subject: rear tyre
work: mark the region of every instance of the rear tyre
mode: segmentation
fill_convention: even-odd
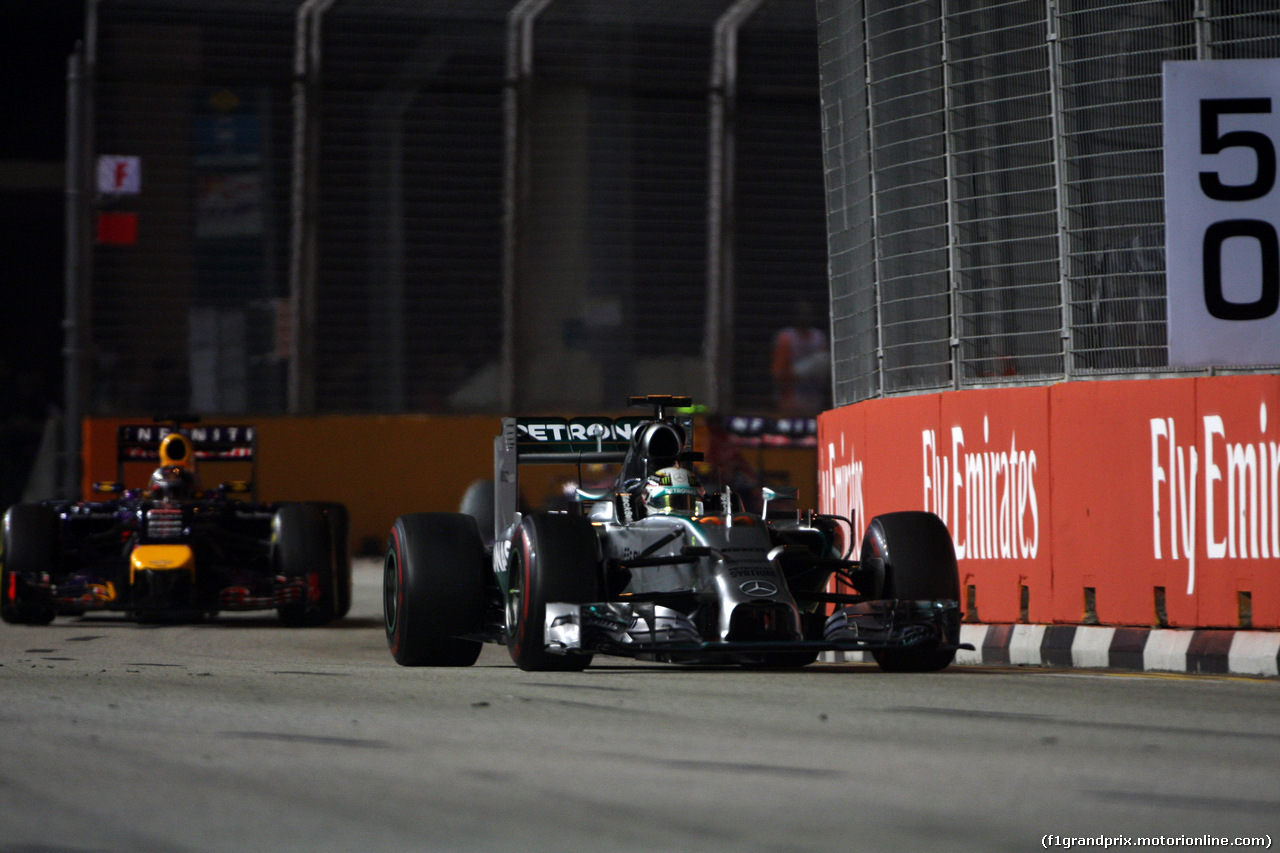
[[[461,500],[459,512],[475,517],[483,541],[491,545],[495,537],[494,504],[494,482],[490,480],[477,480],[470,484]]]
[[[554,654],[545,649],[546,605],[550,602],[581,604],[600,600],[598,540],[590,522],[580,516],[538,513],[527,516],[522,522],[512,543],[508,567],[507,623],[508,649],[514,662],[525,671],[580,671],[590,664],[593,655],[580,653]]]
[[[352,572],[349,533],[350,528],[349,513],[345,505],[338,503],[322,503],[321,506],[326,515],[331,536],[334,565],[335,596],[336,598],[335,619],[341,619],[349,613],[352,597]]]
[[[297,503],[283,505],[276,513],[273,532],[273,562],[276,572],[288,579],[303,579],[306,592],[302,600],[281,606],[277,610],[282,623],[291,627],[314,627],[329,623],[337,617],[338,602],[332,536],[324,510],[316,504]]]
[[[37,588],[27,579],[54,570],[57,555],[58,513],[54,508],[38,504],[16,504],[4,514],[2,541],[0,545],[0,617],[4,622],[12,624],[44,625],[52,622],[55,616],[54,606],[46,591]]]
[[[930,512],[906,511],[879,515],[872,520],[862,544],[861,561],[862,566],[883,565],[881,592],[876,598],[906,600],[959,600],[959,576],[953,542],[942,520]],[[943,669],[952,663],[956,652],[937,648],[941,640],[913,647],[872,652],[873,656],[882,670],[892,672],[931,672]],[[948,642],[955,642],[959,637],[947,637]]]
[[[416,513],[398,517],[391,528],[384,564],[384,626],[390,651],[396,662],[404,666],[467,667],[477,662],[483,642],[461,636],[481,630],[485,611],[485,574],[488,560],[474,517],[452,513]]]

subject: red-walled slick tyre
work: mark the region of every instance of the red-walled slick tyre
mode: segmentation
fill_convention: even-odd
[[[535,513],[523,520],[512,543],[508,567],[507,629],[509,651],[514,662],[522,669],[532,671],[580,671],[589,665],[592,655],[579,653],[559,654],[547,651],[545,645],[546,604],[550,602],[582,604],[600,600],[598,542],[592,525],[585,518],[564,514]]]
[[[384,564],[384,624],[389,648],[395,660],[403,666],[471,666],[481,653],[482,642],[463,636],[479,631],[483,619],[485,599],[484,581],[488,558],[473,516],[451,513],[414,513],[397,518],[390,532]]]

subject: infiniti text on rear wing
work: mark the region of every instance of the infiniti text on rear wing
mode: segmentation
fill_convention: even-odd
[[[158,462],[160,458],[159,450],[162,439],[171,432],[179,432],[190,440],[194,457],[198,461],[253,462],[256,450],[256,429],[248,425],[194,425],[177,428],[164,424],[122,425],[117,430],[117,462]]]
[[[188,424],[176,427],[171,423],[123,425],[117,429],[117,479],[122,485],[125,481],[125,468],[140,463],[152,466],[160,464],[160,445],[165,436],[176,431],[189,439],[193,459],[197,464],[212,463],[242,463],[248,467],[241,469],[245,474],[237,474],[234,467],[219,468],[226,474],[247,477],[242,491],[251,491],[256,462],[256,429],[251,425]]]

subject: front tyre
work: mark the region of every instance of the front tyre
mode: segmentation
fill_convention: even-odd
[[[277,573],[289,580],[302,579],[305,592],[301,600],[278,607],[277,611],[282,623],[291,627],[313,627],[327,624],[338,617],[338,601],[332,533],[324,511],[318,504],[294,503],[279,507],[273,523],[273,562]]]
[[[477,631],[483,624],[485,605],[485,578],[487,555],[474,517],[452,513],[413,513],[396,518],[390,533],[384,564],[384,624],[389,648],[396,662],[405,666],[471,666],[481,654],[482,642],[460,636]]]
[[[0,619],[11,624],[45,625],[53,621],[56,611],[47,591],[35,587],[27,579],[54,571],[57,556],[58,514],[52,507],[36,504],[19,504],[12,507],[4,514],[2,539],[0,545]]]
[[[905,511],[885,514],[873,518],[862,543],[861,562],[862,566],[883,565],[882,590],[878,598],[904,600],[959,601],[959,575],[953,542],[943,521],[931,512]],[[905,648],[876,651],[872,655],[882,670],[890,672],[932,672],[944,669],[954,661],[955,651],[938,648],[943,639],[954,646],[959,635]]]
[[[550,602],[581,604],[600,600],[598,540],[591,523],[577,515],[538,513],[527,516],[521,523],[513,540],[508,567],[507,623],[508,649],[513,660],[521,669],[529,671],[580,671],[589,665],[592,655],[579,653],[559,654],[547,652],[545,642],[546,605]]]

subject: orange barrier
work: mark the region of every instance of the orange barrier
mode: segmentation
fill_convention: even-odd
[[[351,545],[358,551],[381,550],[395,517],[417,511],[456,511],[468,486],[475,480],[493,478],[493,438],[499,430],[500,418],[477,416],[438,417],[424,416],[339,416],[275,417],[217,418],[218,423],[252,423],[257,429],[257,497],[263,501],[330,500],[346,503],[351,517]],[[115,447],[118,425],[147,422],[149,418],[88,418],[83,423],[83,494],[91,500],[91,482],[116,478]],[[131,488],[146,482],[144,473],[141,481],[125,479]]]
[[[493,442],[502,420],[495,416],[350,416],[213,418],[219,423],[253,424],[257,430],[257,497],[263,501],[330,500],[346,503],[351,517],[351,546],[359,552],[380,552],[396,516],[419,511],[457,511],[465,491],[473,481],[493,478]],[[793,485],[801,488],[800,505],[808,508],[816,505],[814,451],[790,447],[745,447],[740,452],[742,462],[768,485]],[[150,417],[133,418],[89,418],[83,422],[83,497],[93,500],[92,482],[116,478],[116,439],[118,425],[150,422]],[[563,480],[576,475],[571,466],[532,466],[521,474],[524,498],[535,507],[563,494]],[[132,488],[144,485],[155,464],[129,463],[125,483]],[[221,480],[248,478],[248,464],[201,472]],[[707,437],[699,431],[698,447],[706,447]]]
[[[1244,376],[1060,383],[1045,387],[973,390],[869,401],[826,413],[819,418],[819,481],[821,509],[851,516],[860,529],[876,513],[900,509],[930,509],[945,519],[956,543],[967,618],[973,621],[1204,627],[1280,628],[1280,376]]]

